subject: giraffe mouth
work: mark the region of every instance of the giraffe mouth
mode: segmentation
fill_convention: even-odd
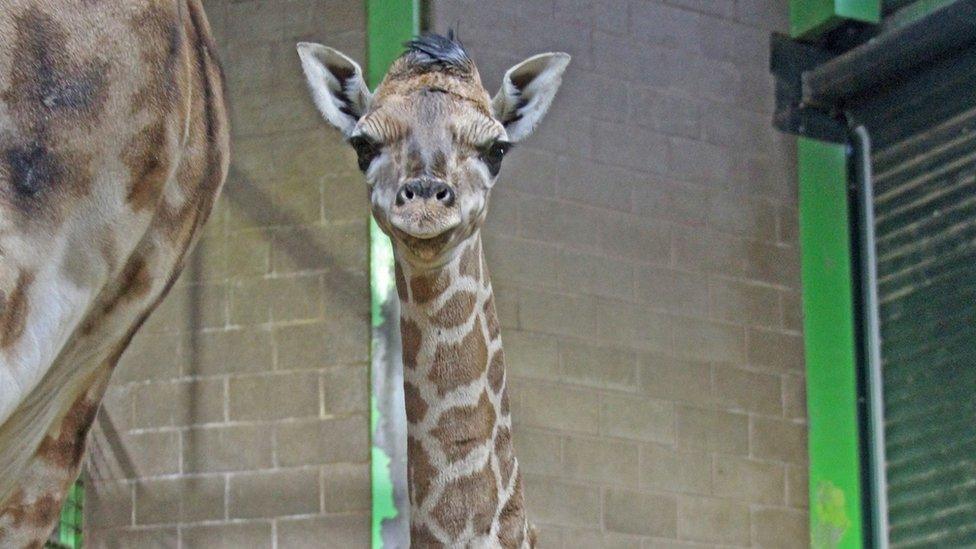
[[[391,224],[399,233],[414,240],[430,240],[435,239],[454,229],[460,225],[461,219],[458,211],[454,208],[435,212],[428,208],[418,209],[411,211],[404,211],[392,217]]]
[[[444,232],[435,236],[427,238],[420,238],[412,236],[399,230],[395,230],[395,234],[399,240],[417,256],[423,259],[430,259],[436,256],[447,246],[451,239],[451,232]]]
[[[433,219],[424,219],[418,220],[403,216],[397,216],[390,219],[390,233],[392,237],[406,248],[412,256],[421,261],[432,261],[439,257],[450,244],[456,234],[456,230],[461,224],[460,215],[453,219],[448,215],[443,215]]]

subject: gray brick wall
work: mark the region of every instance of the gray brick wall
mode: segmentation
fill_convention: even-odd
[[[539,132],[512,154],[496,187],[486,233],[486,248],[495,283],[512,377],[516,448],[524,469],[530,514],[539,526],[544,547],[687,547],[724,546],[801,547],[807,543],[807,469],[794,152],[791,141],[770,127],[773,93],[766,50],[770,30],[785,30],[787,5],[779,0],[433,0],[432,28],[441,31],[459,21],[461,35],[493,93],[505,69],[531,54],[562,49],[574,55],[561,92]]]
[[[341,0],[205,0],[227,77],[231,107],[233,165],[224,193],[198,247],[176,287],[133,342],[115,376],[91,440],[86,509],[86,547],[366,547],[369,539],[368,369],[369,308],[365,188],[353,157],[336,132],[327,129],[308,99],[294,44],[301,39],[332,44],[360,60],[365,59],[364,11],[360,3]]]

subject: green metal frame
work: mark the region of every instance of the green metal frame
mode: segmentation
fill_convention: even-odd
[[[848,190],[849,162],[846,144],[834,144],[801,137],[798,142],[799,211],[808,415],[809,484],[811,545],[815,548],[859,548],[865,546],[868,527],[862,484],[867,461],[861,450],[861,420],[858,401],[858,364],[851,224]],[[790,0],[790,31],[793,38],[814,39],[845,21],[880,23],[882,14],[882,0]]]
[[[790,33],[793,38],[812,38],[829,30],[845,20],[852,20],[870,23],[877,23],[881,20],[882,6],[882,0],[790,0]]]
[[[369,86],[375,89],[390,65],[403,51],[403,43],[416,35],[420,29],[420,9],[419,0],[366,0],[366,12],[367,60],[366,75]],[[398,323],[398,319],[383,319],[384,304],[397,298],[393,273],[393,255],[392,246],[370,215],[370,266],[372,349],[387,348],[387,342],[376,339],[385,337],[384,332],[378,329],[385,321]],[[372,547],[378,549],[383,547],[382,528],[383,521],[397,517],[390,467],[391,459],[381,447],[372,444],[371,449],[372,534]],[[371,392],[371,434],[375,433],[381,418],[376,392]]]
[[[823,142],[801,137],[798,141],[800,236],[801,253],[808,412],[809,428],[811,543],[814,548],[858,548],[864,545],[864,523],[862,499],[862,457],[860,451],[854,297],[848,193],[848,161],[846,145]]]

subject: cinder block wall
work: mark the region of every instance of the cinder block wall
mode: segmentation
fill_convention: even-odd
[[[308,97],[294,45],[301,39],[332,44],[360,60],[365,56],[365,19],[361,2],[342,0],[249,1],[205,0],[227,77],[233,127],[231,175],[205,234],[177,286],[133,342],[116,373],[92,438],[86,508],[88,547],[367,547],[369,542],[368,347],[367,212],[365,190],[352,153],[319,118]]]
[[[529,509],[545,547],[695,547],[721,545],[799,548],[807,544],[807,472],[795,176],[791,140],[772,130],[773,87],[768,71],[768,33],[786,28],[787,3],[780,0],[532,0],[434,0],[433,28],[442,32],[459,21],[461,37],[480,67],[487,87],[494,93],[506,68],[536,52],[563,50],[574,55],[560,95],[536,135],[510,155],[494,193],[485,244],[496,288],[513,385],[516,448],[526,475]]]

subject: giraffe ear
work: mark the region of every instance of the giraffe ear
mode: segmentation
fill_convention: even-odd
[[[304,72],[315,104],[325,119],[348,137],[353,130],[357,122],[367,110],[372,96],[364,80],[362,70],[357,63],[337,50],[314,43],[303,42],[298,44],[297,48]]]
[[[509,69],[504,76],[501,88],[493,99],[492,105],[495,117],[505,126],[510,142],[520,142],[533,131],[548,109],[561,83],[562,75],[572,58],[567,53],[544,53],[529,58]]]

